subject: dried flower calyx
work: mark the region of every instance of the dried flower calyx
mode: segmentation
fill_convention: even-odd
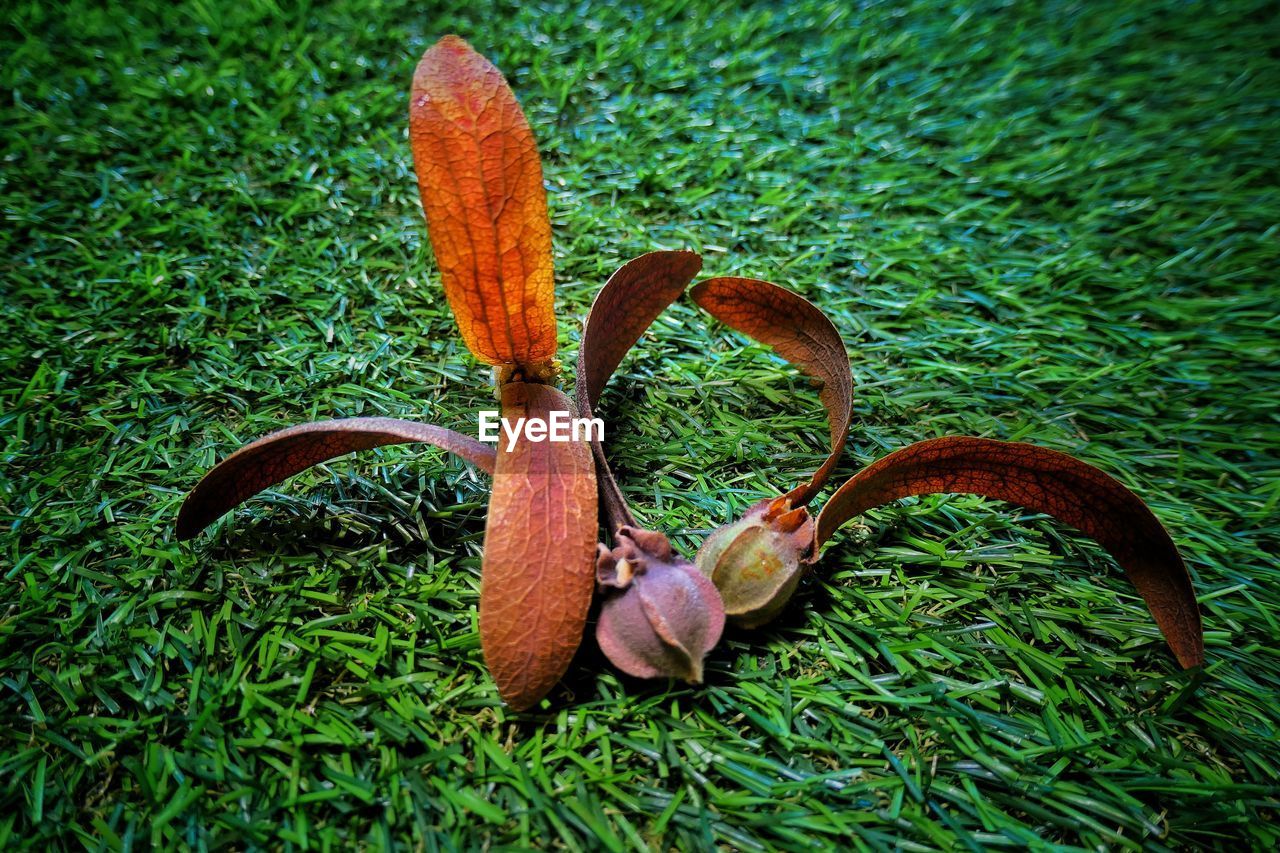
[[[701,683],[704,657],[719,641],[725,622],[725,612],[714,584],[691,563],[675,553],[664,534],[626,526],[617,530],[613,549],[598,545],[597,582],[605,594],[596,631],[597,641],[608,658],[625,673],[641,678],[676,677],[691,683]]]

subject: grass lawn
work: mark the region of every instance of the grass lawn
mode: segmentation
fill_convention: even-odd
[[[1276,340],[1280,335],[1280,13],[1275,4],[824,4],[805,0],[742,12],[693,2],[452,5],[334,2],[283,16],[271,0],[174,4],[140,0],[111,11],[91,2],[10,4],[3,30],[0,327],[0,847],[492,847],[798,849],[815,846],[1168,848],[1280,843],[1280,470]],[[875,511],[842,533],[779,621],[757,632],[729,631],[699,688],[620,677],[588,639],[563,686],[534,714],[507,712],[483,666],[475,620],[488,478],[432,450],[389,448],[323,465],[248,503],[189,545],[176,543],[172,524],[183,495],[213,463],[247,440],[303,420],[367,414],[420,418],[475,434],[477,411],[494,407],[487,375],[459,342],[428,248],[406,137],[408,87],[417,56],[444,32],[458,32],[505,70],[542,145],[555,237],[562,354],[572,360],[590,297],[621,261],[657,247],[700,250],[705,273],[765,277],[803,293],[831,314],[849,347],[856,386],[850,449],[832,484],[893,448],[950,432],[1038,442],[1100,465],[1144,495],[1184,553],[1204,610],[1208,664],[1199,677],[1181,673],[1137,594],[1103,551],[1047,518],[971,497],[918,498]],[[619,476],[642,519],[691,555],[708,531],[813,470],[824,454],[826,423],[814,389],[785,364],[682,303],[664,315],[606,392],[601,407]]]

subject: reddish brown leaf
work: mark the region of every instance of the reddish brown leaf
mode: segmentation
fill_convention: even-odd
[[[1087,534],[1112,554],[1143,597],[1180,664],[1186,669],[1204,663],[1201,618],[1189,574],[1168,533],[1140,498],[1108,474],[1068,455],[1032,445],[961,436],[921,441],[893,453],[861,471],[838,489],[819,515],[817,540],[820,545],[844,522],[867,510],[903,497],[942,493],[969,493],[1006,501],[1048,515]]]
[[[664,309],[677,299],[701,269],[701,257],[692,251],[655,251],[630,260],[612,274],[595,298],[583,330],[578,369],[579,395],[586,407],[593,408],[607,382],[626,354]]]
[[[664,309],[680,296],[701,267],[701,257],[691,251],[656,251],[634,258],[615,271],[595,298],[583,331],[578,363],[576,396],[583,417],[592,417],[596,403],[606,384],[626,354]],[[609,467],[600,443],[596,440],[592,445],[599,464],[601,492],[610,526],[615,530],[623,526],[636,526]]]
[[[178,539],[189,539],[222,515],[249,497],[316,464],[351,452],[385,445],[417,442],[428,443],[449,451],[490,473],[494,470],[495,449],[454,431],[433,425],[389,418],[372,417],[343,419],[303,424],[276,432],[252,442],[225,459],[206,474],[187,497],[177,519]]]
[[[480,633],[485,660],[505,701],[516,710],[528,709],[545,696],[565,672],[580,642],[593,589],[598,527],[596,474],[591,452],[585,442],[533,442],[522,437],[509,452],[505,441],[500,443],[486,528],[480,607]],[[572,403],[560,391],[544,385],[511,382],[502,388],[502,416],[513,423],[520,417],[548,420],[550,411],[575,411]]]
[[[819,397],[827,411],[830,430],[831,454],[809,480],[788,494],[792,508],[805,506],[814,496],[833,470],[843,450],[851,419],[852,379],[847,353],[837,330],[821,310],[795,293],[768,282],[748,278],[720,277],[701,282],[691,290],[692,297],[702,308],[730,327],[772,347],[780,355],[823,384]]]
[[[500,72],[459,37],[445,36],[424,54],[414,75],[410,108],[410,140],[431,241],[450,305],[467,346],[481,361],[534,367],[551,359],[556,349],[550,224],[539,156],[535,140],[518,103]]]

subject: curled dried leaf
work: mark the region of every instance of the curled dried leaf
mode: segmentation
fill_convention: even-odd
[[[664,309],[680,296],[701,267],[701,257],[692,251],[655,251],[632,259],[615,271],[595,298],[584,327],[579,353],[576,392],[577,401],[584,417],[592,417],[599,395],[626,354]],[[635,523],[612,473],[599,441],[593,441],[593,449],[599,468],[601,492],[607,518],[613,529],[626,525],[635,527]]]
[[[398,419],[370,417],[332,420],[298,425],[270,434],[247,445],[226,458],[204,476],[184,501],[177,520],[177,536],[184,540],[193,537],[215,520],[248,498],[318,463],[356,451],[392,444],[427,443],[451,452],[489,473],[494,471],[495,449],[447,428]]]
[[[595,298],[585,323],[579,355],[578,385],[579,397],[593,408],[608,380],[626,355],[661,312],[679,297],[701,268],[701,257],[693,251],[664,251],[646,253],[629,261],[613,273]]]
[[[500,72],[461,38],[446,35],[424,54],[413,77],[410,108],[410,142],[432,245],[448,299],[467,347],[481,360],[491,364],[516,364],[540,372],[556,351],[551,231],[539,154],[535,140],[519,104]]]
[[[597,642],[613,664],[628,674],[643,678],[673,677],[695,684],[702,681],[704,656],[717,644],[724,628],[725,613],[715,586],[686,560],[675,554],[664,534],[624,526],[616,532],[614,549],[598,545],[597,580],[605,594],[596,628]]]
[[[904,497],[940,493],[964,493],[999,499],[1048,515],[1085,533],[1105,548],[1118,562],[1144,599],[1181,666],[1187,669],[1204,663],[1204,653],[1200,612],[1187,569],[1168,533],[1142,500],[1109,474],[1066,454],[1032,445],[965,436],[954,436],[920,442],[898,450],[867,467],[841,486],[819,514],[817,536],[819,547],[844,523],[862,512]]]
[[[692,298],[699,306],[730,327],[772,347],[778,354],[821,383],[820,398],[828,415],[831,449],[829,456],[809,480],[789,492],[791,507],[803,507],[811,501],[835,467],[844,448],[852,414],[852,377],[847,352],[836,328],[821,310],[795,293],[766,281],[736,277],[719,277],[700,282],[691,291]]]
[[[598,524],[597,483],[592,453],[585,442],[521,441],[509,450],[505,443],[498,450],[485,536],[480,604],[480,635],[485,660],[505,701],[516,711],[530,708],[546,695],[563,675],[581,641],[592,596]],[[549,386],[516,382],[502,387],[502,416],[513,421],[521,417],[549,422],[551,411],[575,411],[572,403],[559,391]]]

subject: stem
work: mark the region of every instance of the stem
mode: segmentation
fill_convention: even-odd
[[[617,483],[604,452],[602,442],[592,438],[592,449],[596,462],[600,499],[607,527],[614,536],[623,526],[639,527]],[[590,397],[586,385],[584,371],[579,369],[576,386],[576,402],[580,417],[590,418],[594,417]]]
[[[600,498],[608,529],[616,536],[617,531],[624,526],[638,527],[605,457],[601,443],[593,440],[592,444],[597,466],[597,479],[599,484]]]
[[[815,483],[814,479],[810,479],[790,491],[786,494],[790,508],[799,508],[807,505],[817,493],[820,484]]]

